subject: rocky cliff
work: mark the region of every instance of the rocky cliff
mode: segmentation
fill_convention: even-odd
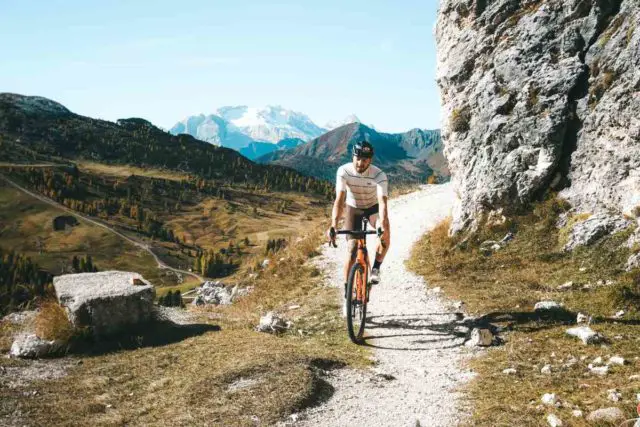
[[[640,215],[640,116],[640,28],[640,2],[636,0],[441,0],[436,32],[438,51],[438,79],[443,105],[442,136],[454,186],[459,197],[454,211],[453,232],[474,224],[480,213],[502,208],[507,210],[523,206],[550,187],[558,191],[580,212],[610,211],[617,215]]]

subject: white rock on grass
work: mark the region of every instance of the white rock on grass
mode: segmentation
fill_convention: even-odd
[[[619,310],[621,311],[616,312],[613,317],[618,319],[623,317],[625,313],[625,311],[623,310]]]
[[[517,370],[514,368],[507,368],[502,371],[503,373],[508,375],[512,375],[517,373]]]
[[[586,315],[582,313],[578,313],[576,319],[576,323],[580,324],[581,323],[589,323],[589,317]]]
[[[540,372],[543,374],[547,374],[548,375],[552,373],[552,369],[551,365],[547,364],[543,366]]]
[[[626,360],[622,357],[620,356],[614,356],[609,358],[608,363],[609,364],[621,365],[625,365],[626,364]]]
[[[546,419],[547,419],[548,424],[552,427],[561,427],[563,424],[561,419],[554,414],[549,414]]]
[[[482,347],[487,346],[491,346],[493,341],[493,335],[489,329],[481,328],[474,328],[471,332],[470,339],[464,344],[470,347],[476,346],[480,346]]]
[[[541,301],[536,303],[534,307],[534,311],[544,311],[561,310],[562,306],[558,303],[557,302],[548,300],[549,301]]]
[[[594,331],[590,328],[586,326],[582,326],[580,327],[576,327],[566,330],[566,334],[579,338],[585,345],[590,344],[595,344],[599,343],[603,341],[603,337],[599,334]]]
[[[288,324],[274,312],[269,312],[260,318],[260,324],[256,327],[256,331],[260,332],[275,333],[279,333],[284,331],[288,328]]]
[[[582,410],[574,409],[576,410],[572,410],[572,416],[578,418],[584,417],[583,416],[583,412]]]
[[[557,401],[557,399],[555,393],[545,393],[541,398],[542,403],[546,405],[555,405]]]
[[[636,381],[640,380],[640,374],[635,374],[628,377],[629,381]]]
[[[600,376],[604,376],[608,374],[609,368],[608,366],[595,366],[589,363],[588,367],[589,371],[594,374]]]
[[[610,407],[608,408],[602,408],[591,412],[587,415],[586,420],[590,422],[601,422],[599,421],[607,422],[611,422],[622,421],[626,419],[625,415],[622,410],[616,407]]]
[[[608,400],[615,402],[617,402],[621,400],[622,398],[622,394],[616,389],[609,389],[611,390],[607,390],[607,396]]]
[[[17,336],[14,340],[11,347],[9,355],[11,357],[26,358],[37,358],[52,354],[58,351],[62,348],[63,344],[62,342],[45,340],[38,337],[34,334],[24,333]]]
[[[592,362],[592,364],[597,365],[602,365],[603,363],[603,358],[601,356],[597,356]]]
[[[152,320],[154,310],[155,288],[138,273],[115,271],[107,271],[95,273],[68,274],[54,277],[53,284],[59,303],[67,309],[70,320],[75,327],[90,327],[95,335],[104,335],[118,332],[130,326]]]
[[[557,289],[561,291],[569,290],[572,289],[573,285],[573,281],[569,281],[557,287]]]

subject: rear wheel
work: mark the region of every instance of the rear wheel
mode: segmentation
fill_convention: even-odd
[[[361,344],[363,335],[366,317],[367,295],[364,270],[361,264],[355,263],[350,271],[346,294],[347,300],[347,328],[350,339],[357,344]]]

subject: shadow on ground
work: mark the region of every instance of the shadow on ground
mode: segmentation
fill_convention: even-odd
[[[494,312],[477,317],[465,317],[460,313],[430,313],[395,315],[381,315],[368,317],[366,328],[367,334],[363,340],[364,345],[374,348],[410,351],[424,351],[457,347],[461,346],[468,337],[468,332],[474,328],[487,328],[495,335],[505,331],[516,330],[532,332],[562,325],[575,325],[577,314],[566,309],[558,309],[534,312]],[[628,320],[600,317],[592,318],[592,324],[603,323],[615,323],[631,325],[640,325],[640,320]],[[437,322],[438,317],[446,318],[446,321]],[[462,327],[467,327],[466,331]]]
[[[163,320],[148,323],[132,328],[121,334],[105,337],[91,337],[74,340],[67,351],[72,354],[76,354],[88,356],[95,356],[121,350],[130,350],[148,347],[157,347],[175,343],[193,337],[202,335],[208,332],[221,331],[220,327],[216,325],[204,324],[189,324],[181,325],[170,321]]]

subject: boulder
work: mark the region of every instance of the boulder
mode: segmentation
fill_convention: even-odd
[[[53,283],[59,303],[66,308],[71,322],[76,327],[89,327],[95,335],[106,335],[116,333],[130,326],[153,320],[155,289],[137,273],[116,271],[105,271],[107,272],[72,274],[55,277]]]
[[[57,341],[44,340],[31,333],[24,333],[17,336],[14,340],[11,347],[9,355],[12,357],[25,358],[38,358],[58,352],[63,348],[64,343]]]
[[[564,247],[564,251],[570,251],[579,246],[587,246],[593,243],[602,237],[606,235],[615,233],[624,229],[631,225],[630,221],[622,217],[609,215],[610,214],[601,213],[594,215],[583,221],[575,224],[571,230],[568,240]]]
[[[586,420],[590,422],[617,422],[622,421],[626,419],[625,415],[622,410],[616,407],[610,407],[606,408],[602,408],[591,412],[587,415]]]

